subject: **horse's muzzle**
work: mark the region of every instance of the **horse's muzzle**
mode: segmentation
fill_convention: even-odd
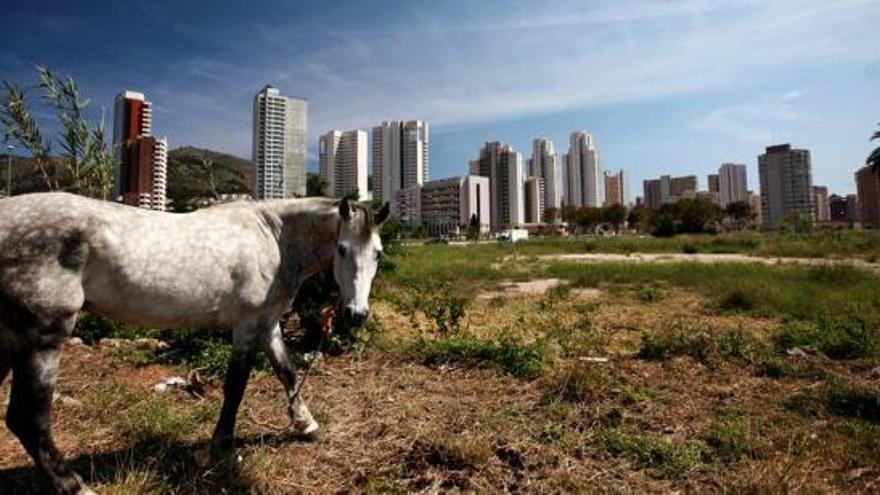
[[[369,311],[353,311],[349,308],[345,308],[343,315],[346,322],[353,326],[358,327],[362,326],[366,320],[369,314]]]

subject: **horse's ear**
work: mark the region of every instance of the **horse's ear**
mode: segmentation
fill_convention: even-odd
[[[350,221],[351,217],[352,210],[348,198],[344,198],[339,204],[339,213],[341,217],[344,221]]]
[[[380,225],[388,218],[390,211],[390,203],[386,202],[375,215],[374,220],[375,225]]]

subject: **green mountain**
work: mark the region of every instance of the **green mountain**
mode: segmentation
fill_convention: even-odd
[[[192,208],[194,200],[214,197],[225,194],[252,194],[254,181],[254,169],[251,161],[231,155],[190,146],[185,146],[168,151],[167,197],[172,201],[172,209],[179,211],[184,211]]]

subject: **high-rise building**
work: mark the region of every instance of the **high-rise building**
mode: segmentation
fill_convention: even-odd
[[[152,106],[142,93],[126,91],[118,95],[115,100],[113,146],[115,159],[114,176],[114,197],[125,204],[145,208],[164,211],[166,204],[167,166],[167,139],[155,139],[152,135]]]
[[[373,198],[384,201],[394,198],[398,190],[415,186],[420,186],[429,178],[429,127],[427,122],[418,120],[405,121],[392,120],[386,121],[372,129]]]
[[[525,223],[538,223],[542,222],[542,214],[545,209],[545,204],[543,179],[539,177],[530,177],[525,180],[524,187],[524,215]]]
[[[761,194],[756,194],[752,191],[747,191],[746,196],[746,201],[750,208],[751,212],[754,216],[754,220],[755,224],[760,225],[762,224],[761,199]]]
[[[858,222],[858,203],[856,195],[851,194],[846,196],[834,194],[829,196],[829,202],[830,220],[836,222]]]
[[[666,177],[669,183],[669,201],[674,201],[680,198],[687,197],[695,197],[698,189],[698,179],[696,175],[689,175],[691,176],[672,177],[666,176],[661,176],[661,182]]]
[[[764,228],[771,229],[778,227],[780,221],[787,218],[813,219],[812,181],[810,151],[803,149],[792,149],[789,143],[767,147],[765,154],[758,156],[762,209],[762,219]]]
[[[720,193],[719,174],[709,174],[708,177],[707,188],[708,186],[708,192]]]
[[[869,226],[875,229],[880,229],[880,174],[876,173],[868,166],[856,170],[855,177],[857,188],[859,210],[861,223],[865,226]]]
[[[518,227],[524,223],[523,178],[523,162],[521,154],[515,151],[509,145],[496,141],[486,143],[480,151],[479,159],[470,162],[471,174],[489,178],[490,194],[490,227],[492,231],[496,232],[506,228]]]
[[[529,162],[529,168],[528,175],[531,177],[537,177],[541,179],[542,183],[544,203],[541,213],[548,208],[560,208],[560,200],[558,186],[559,173],[558,156],[555,151],[553,142],[547,138],[538,138],[533,140],[532,158]]]
[[[366,200],[368,196],[367,176],[368,172],[367,155],[367,135],[365,131],[355,129],[350,131],[342,132],[335,130],[330,131],[319,137],[319,170],[321,179],[326,185],[325,193],[329,196],[340,198],[357,190],[359,200]]]
[[[747,173],[746,166],[742,164],[725,163],[720,166],[718,175],[719,199],[719,204],[722,208],[726,208],[730,203],[746,201],[747,183]]]
[[[828,190],[826,186],[812,186],[813,213],[813,217],[816,222],[826,222],[831,220],[830,206],[829,201]]]
[[[628,175],[625,170],[619,170],[616,174],[606,170],[604,174],[605,206],[618,205],[627,205],[629,192],[628,187]]]
[[[415,185],[409,187],[397,190],[394,195],[391,202],[391,214],[398,218],[403,223],[412,226],[418,226],[421,222],[421,185]]]
[[[600,207],[604,201],[602,178],[598,153],[593,137],[585,132],[577,131],[570,134],[570,146],[568,156],[568,164],[566,168],[568,175],[566,181],[568,188],[566,195],[569,205],[578,207],[582,206],[593,207]]]
[[[644,203],[648,208],[655,209],[664,204],[674,202],[682,198],[697,198],[697,176],[693,175],[678,177],[672,177],[668,175],[664,175],[657,179],[650,179],[643,182]]]
[[[560,206],[569,206],[570,202],[568,194],[569,188],[569,178],[570,174],[569,169],[569,163],[568,154],[561,155],[560,172],[561,177],[559,182],[560,188],[559,192]]]
[[[470,224],[471,218],[475,215],[480,228],[480,233],[488,233],[490,222],[489,213],[490,207],[489,178],[480,176],[470,175],[469,176],[427,181],[421,189],[421,208],[422,220],[431,236],[461,235],[461,226],[466,226]]]
[[[306,195],[306,173],[307,123],[308,103],[303,99],[285,96],[272,86],[266,85],[255,95],[253,105],[252,158],[254,163],[256,180],[255,194],[257,199],[276,199]]]

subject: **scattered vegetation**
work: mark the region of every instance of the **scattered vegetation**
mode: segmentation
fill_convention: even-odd
[[[496,367],[514,376],[525,378],[535,377],[543,370],[547,362],[548,354],[546,346],[540,343],[532,344],[524,343],[509,335],[502,335],[498,340],[483,340],[468,336],[457,336],[436,340],[420,339],[411,346],[411,351],[420,356],[426,365],[455,364],[482,367]]]
[[[629,434],[619,429],[610,429],[604,431],[601,436],[601,440],[607,451],[613,455],[627,458],[637,466],[651,471],[655,476],[664,477],[677,477],[682,476],[698,466],[707,450],[706,444],[698,440],[677,441],[673,439],[649,434]]]

